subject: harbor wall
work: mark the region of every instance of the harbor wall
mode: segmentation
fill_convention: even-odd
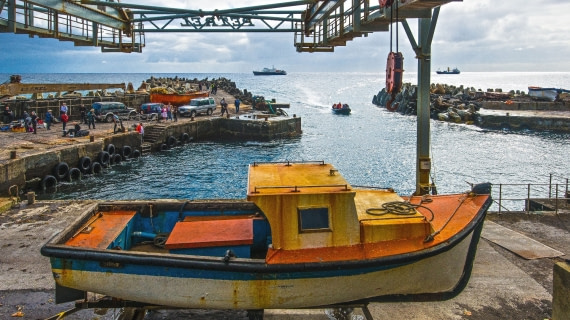
[[[570,132],[570,115],[557,117],[550,115],[528,114],[515,114],[516,110],[511,112],[495,113],[488,114],[481,112],[480,117],[476,123],[477,126],[488,129],[521,130],[548,131],[563,132]]]
[[[301,134],[301,119],[295,116],[286,118],[277,117],[244,119],[241,115],[242,119],[214,118],[201,119],[197,121],[181,122],[172,122],[167,125],[161,124],[147,124],[145,128],[145,137],[149,133],[156,131],[153,141],[143,140],[138,132],[129,127],[127,132],[110,135],[96,139],[92,137],[85,137],[75,138],[76,142],[70,145],[61,146],[36,153],[28,153],[22,156],[17,156],[0,165],[0,195],[10,196],[9,190],[14,186],[18,186],[20,193],[33,190],[41,190],[43,179],[50,175],[54,176],[54,169],[63,162],[71,168],[80,168],[80,160],[84,157],[89,157],[91,161],[96,161],[100,152],[105,150],[112,144],[118,154],[124,146],[129,146],[133,151],[137,149],[140,153],[151,152],[157,152],[186,142],[210,140],[259,140],[264,141],[297,136]],[[183,142],[183,134],[187,134],[188,140]],[[171,138],[175,139],[174,145],[169,144]]]
[[[503,101],[484,101],[481,105],[480,116],[476,122],[479,127],[489,129],[526,130],[545,131],[570,132],[570,104],[563,102],[531,101],[518,102],[514,101],[507,103]]]
[[[511,102],[507,103],[503,101],[481,101],[481,108],[492,110],[510,110],[533,111],[570,111],[570,104],[563,102],[534,101],[524,101],[522,102],[514,100],[511,100]]]

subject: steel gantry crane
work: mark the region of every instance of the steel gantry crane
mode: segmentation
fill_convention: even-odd
[[[335,47],[346,45],[348,41],[376,32],[388,32],[392,24],[401,23],[418,60],[418,137],[416,194],[426,194],[431,188],[429,180],[430,167],[429,108],[430,62],[431,44],[440,7],[447,3],[460,0],[381,0],[377,1],[363,0],[303,0],[212,10],[173,8],[114,1],[72,0],[0,0],[0,33],[6,32],[71,41],[77,46],[99,46],[102,52],[141,52],[145,44],[145,33],[228,32],[283,32],[294,33],[294,46],[297,52],[333,52]],[[407,22],[407,19],[418,19],[417,42]],[[395,20],[392,14],[395,7],[398,13]]]

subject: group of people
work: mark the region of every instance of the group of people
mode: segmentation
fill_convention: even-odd
[[[21,119],[24,125],[25,131],[37,134],[37,126],[39,119],[35,111],[27,112],[29,111],[24,111],[23,115]],[[15,119],[14,113],[10,109],[8,105],[3,112],[3,122],[6,124],[11,124]]]
[[[166,120],[170,120],[176,122],[177,122],[178,118],[177,117],[178,110],[176,106],[171,105],[171,103],[167,103],[169,104],[163,106],[161,110],[161,112],[158,118],[158,121],[163,120],[168,121]]]
[[[64,101],[60,107],[58,120],[62,123],[63,136],[71,135],[76,136],[81,129],[80,124],[88,125],[88,129],[95,128],[95,113],[94,108],[88,111],[84,105],[81,105],[79,109],[80,113],[80,122],[74,122],[74,127],[66,130],[67,123],[69,122],[69,108]],[[39,118],[35,111],[29,113],[25,111],[22,119],[27,132],[37,133],[37,127]],[[177,107],[169,103],[162,108],[159,119],[169,120],[177,122]],[[56,122],[56,117],[51,109],[47,109],[44,120],[46,130],[51,130],[52,123]],[[3,113],[3,120],[7,125],[15,120],[14,114],[7,105]],[[115,114],[113,118],[114,126],[114,133],[120,132],[124,132],[125,128],[120,118]],[[228,104],[223,97],[220,102],[221,108],[221,115],[227,114],[229,117]],[[239,112],[241,101],[236,98],[234,102],[236,114]],[[136,127],[137,132],[144,135],[144,130],[141,122]]]
[[[332,108],[335,109],[342,109],[343,107],[343,106],[340,102],[337,104],[333,104]]]
[[[229,116],[228,105],[224,97],[220,100],[221,110],[221,116],[223,117],[225,113],[228,117]],[[238,115],[241,102],[240,100],[236,98],[234,102],[235,109],[236,115],[237,113]]]

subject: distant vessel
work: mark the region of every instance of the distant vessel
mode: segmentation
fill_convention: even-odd
[[[287,74],[285,70],[282,70],[276,69],[273,67],[271,68],[263,68],[262,71],[253,71],[253,74],[256,75],[285,75]]]
[[[447,70],[442,70],[444,71],[438,70],[435,72],[438,74],[460,74],[460,70],[456,67],[457,68],[450,69],[448,66]]]

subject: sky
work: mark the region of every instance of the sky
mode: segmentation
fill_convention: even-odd
[[[271,66],[291,72],[372,72],[385,74],[386,59],[390,51],[390,32],[376,32],[366,37],[356,38],[343,47],[336,47],[334,53],[297,53],[294,44],[294,35],[290,33],[147,33],[143,53],[102,53],[99,47],[75,47],[73,43],[9,33],[0,33],[0,73],[89,73],[93,72],[126,73],[133,72],[156,73],[190,72],[195,73],[245,73]],[[492,72],[496,71],[533,72],[570,72],[570,26],[567,22],[570,15],[570,0],[539,0],[534,2],[515,0],[465,0],[442,5],[432,44],[431,70],[459,67],[462,72]],[[144,1],[123,0],[127,2],[150,5],[209,10],[279,2],[275,0],[260,0],[240,1],[232,0],[208,1],[201,0],[171,1],[148,0]],[[405,32],[401,28],[398,33],[398,49],[404,55],[404,69],[408,72],[417,72],[417,60]],[[408,22],[417,41],[417,21],[411,18]],[[0,18],[6,19],[5,9],[0,14]]]

